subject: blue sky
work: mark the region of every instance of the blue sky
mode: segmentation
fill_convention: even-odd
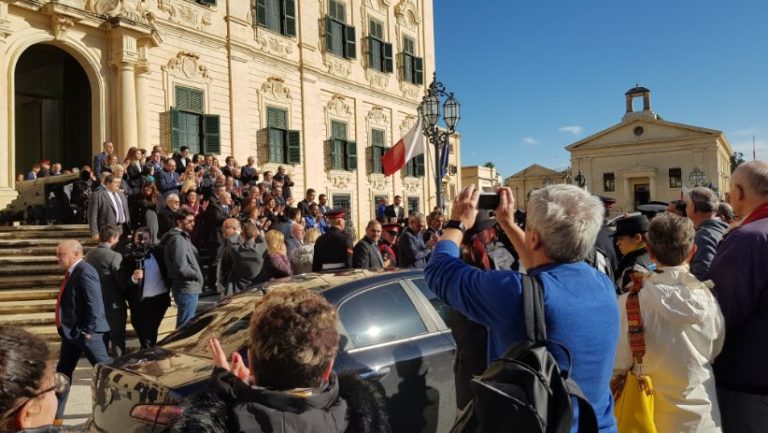
[[[751,158],[753,134],[757,143],[757,159],[768,159],[768,0],[738,0],[730,2],[707,0],[650,0],[631,2],[622,0],[518,1],[486,0],[471,2],[456,0],[434,0],[437,76],[461,103],[462,165],[476,165],[492,160],[505,178],[535,162],[556,169],[567,167],[569,156],[563,147],[619,122],[625,110],[624,92],[638,83],[652,90],[652,109],[666,120],[724,131],[733,148]]]

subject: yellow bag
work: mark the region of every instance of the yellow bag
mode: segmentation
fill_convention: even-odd
[[[647,376],[634,374],[630,371],[625,378],[624,385],[615,401],[614,411],[617,422],[618,433],[658,433],[654,421],[654,403],[653,388],[651,378]]]

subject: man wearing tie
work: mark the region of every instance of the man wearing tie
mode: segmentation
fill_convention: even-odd
[[[117,226],[123,235],[127,235],[129,231],[128,228],[130,223],[129,210],[126,196],[120,191],[122,179],[118,176],[112,175],[108,175],[104,180],[105,188],[94,194],[89,202],[88,214],[88,218],[91,235],[95,241],[99,239],[99,228],[109,224],[113,224]]]
[[[382,231],[382,225],[376,220],[371,220],[366,227],[366,236],[356,244],[353,250],[353,268],[367,269],[372,268],[380,268],[384,267],[384,262],[378,247],[378,242],[381,237]]]
[[[95,268],[83,260],[83,247],[77,240],[64,240],[57,247],[56,252],[59,266],[67,271],[58,293],[55,310],[55,322],[58,332],[62,339],[59,358],[56,371],[64,374],[71,379],[79,359],[83,353],[92,365],[111,361],[104,342],[104,334],[110,330],[106,319],[98,273]],[[59,396],[56,418],[62,420],[68,395],[68,391]]]

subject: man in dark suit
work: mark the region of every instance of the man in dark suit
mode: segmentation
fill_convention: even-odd
[[[191,163],[191,159],[189,157],[190,152],[188,146],[181,146],[178,154],[174,156],[174,160],[176,164],[176,172],[180,175],[184,173],[186,169],[187,165]]]
[[[67,271],[58,293],[55,311],[55,323],[61,339],[60,354],[56,371],[64,374],[71,379],[79,359],[84,353],[92,365],[111,361],[104,343],[104,334],[110,330],[105,314],[98,272],[88,263],[83,260],[83,247],[77,240],[64,240],[57,247],[56,252],[59,266]],[[65,410],[68,392],[58,395],[57,419],[62,419]]]
[[[353,268],[361,268],[363,269],[384,267],[384,262],[378,247],[378,242],[381,237],[382,231],[382,225],[376,220],[371,220],[366,227],[366,236],[356,244],[353,250]]]
[[[110,330],[106,340],[109,352],[112,357],[122,356],[126,350],[125,336],[126,328],[127,309],[125,296],[127,277],[123,264],[123,256],[112,249],[119,241],[120,231],[115,225],[109,224],[99,228],[99,245],[85,256],[85,261],[94,267],[99,275],[106,317]]]
[[[230,272],[228,274],[228,287],[231,287],[235,294],[254,285],[268,280],[269,276],[262,272],[267,251],[265,242],[259,240],[259,230],[256,225],[251,222],[245,222],[242,227],[242,234],[243,242],[229,247],[228,255],[231,260]]]
[[[314,203],[315,195],[316,191],[310,187],[306,192],[304,199],[297,204],[297,207],[301,210],[303,218],[311,215],[309,210],[310,206]]]
[[[439,237],[433,236],[426,244],[423,238],[423,232],[426,226],[426,219],[423,214],[416,212],[409,217],[409,227],[403,231],[400,237],[398,247],[398,266],[402,268],[413,268],[424,269],[432,249],[439,239]]]
[[[400,195],[396,195],[394,198],[393,204],[386,207],[384,213],[385,217],[392,223],[396,223],[404,218],[404,210],[401,205],[402,201],[402,197]]]
[[[292,222],[290,228],[290,236],[285,238],[286,250],[286,254],[289,258],[294,250],[303,246],[303,241],[305,233],[305,229],[303,224],[296,222]]]
[[[251,155],[247,160],[247,165],[243,166],[241,170],[240,181],[246,186],[250,185],[254,185],[258,182],[259,174],[258,169],[255,164],[255,158]]]
[[[176,161],[171,158],[167,158],[164,169],[155,174],[158,189],[164,198],[173,193],[180,194],[181,181],[179,175],[176,171]]]
[[[107,141],[103,143],[103,151],[94,156],[93,167],[94,172],[97,176],[101,174],[104,170],[107,165],[107,160],[108,156],[114,152],[114,147],[113,143]]]
[[[116,225],[121,232],[127,234],[130,221],[128,204],[126,196],[120,191],[122,180],[119,176],[109,175],[105,179],[105,188],[93,194],[89,202],[88,213],[88,218],[91,235],[95,241],[99,239],[99,228],[109,224]]]
[[[352,259],[353,249],[352,240],[348,234],[343,231],[345,227],[345,210],[336,211],[328,210],[326,214],[330,227],[327,232],[318,238],[314,250],[312,270],[314,272],[348,269],[352,267]]]

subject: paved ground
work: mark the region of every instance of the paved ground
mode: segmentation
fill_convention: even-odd
[[[94,370],[86,358],[81,358],[74,375],[73,382],[65,412],[64,423],[70,425],[75,425],[84,423],[92,413],[92,402],[91,383]],[[213,306],[218,300],[218,296],[209,296],[200,299],[198,307],[198,311],[204,310]],[[130,351],[132,347],[138,347],[138,341],[128,341],[128,350]]]

